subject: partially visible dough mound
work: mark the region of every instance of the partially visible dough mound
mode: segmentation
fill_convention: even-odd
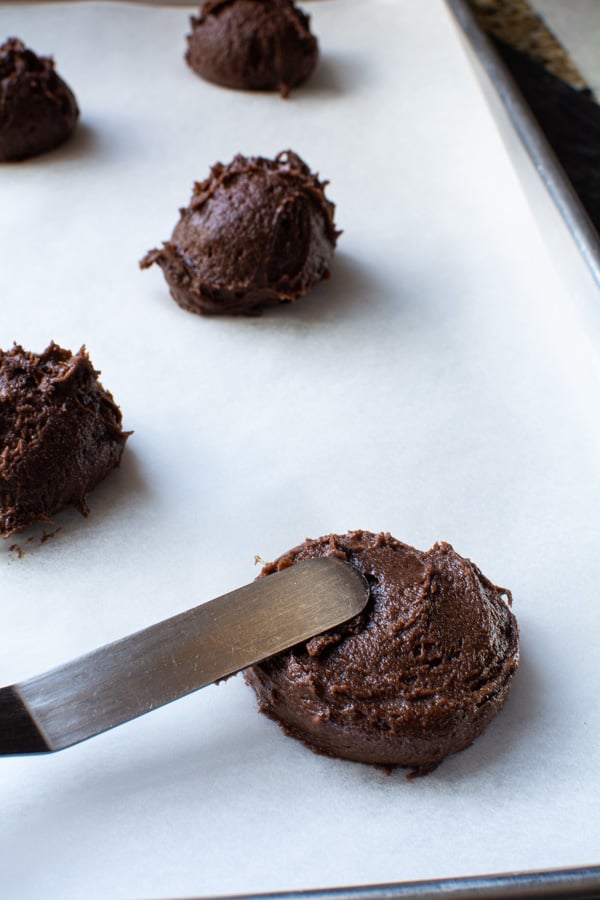
[[[387,535],[360,531],[306,541],[263,569],[263,577],[309,558],[335,555],[353,564],[371,584],[371,598],[364,612],[349,622],[247,670],[246,679],[255,690],[261,711],[277,721],[292,736],[301,739],[317,752],[367,763],[412,768],[412,774],[424,774],[435,768],[445,757],[469,746],[502,707],[507,697],[519,658],[518,627],[510,608],[510,592],[491,583],[472,562],[459,556],[449,544],[442,543],[423,553]]]
[[[39,57],[16,38],[11,38],[0,46],[0,161],[17,161],[46,152],[64,143],[72,135],[78,120],[79,112],[75,97],[70,89],[56,72],[52,58]]]
[[[0,533],[5,539],[37,522],[50,522],[52,515],[64,507],[72,505],[87,515],[86,496],[120,461],[128,433],[121,429],[121,413],[111,394],[103,388],[84,348],[75,355],[52,342],[41,355],[32,354],[16,344],[10,351],[0,351]]]
[[[309,18],[289,0],[208,0],[202,7],[198,17],[192,17],[186,61],[195,72],[206,80],[235,89],[278,91],[284,96],[307,79],[316,65],[318,58],[318,42],[310,31]]]

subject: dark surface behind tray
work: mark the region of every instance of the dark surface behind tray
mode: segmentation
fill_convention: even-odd
[[[520,51],[515,49],[497,38],[492,37],[493,43],[518,86],[577,193],[596,230],[600,233],[600,105],[596,103],[590,91],[575,89]]]

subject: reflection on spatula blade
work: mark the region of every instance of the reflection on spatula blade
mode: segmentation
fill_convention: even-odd
[[[50,752],[64,748],[130,720],[244,668],[352,618],[364,608],[369,594],[368,584],[352,566],[337,558],[321,558],[302,562],[117,641],[29,680],[0,689],[0,755]]]

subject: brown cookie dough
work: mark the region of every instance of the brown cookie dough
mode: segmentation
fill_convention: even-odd
[[[0,351],[0,535],[6,538],[37,522],[51,522],[51,516],[64,507],[73,505],[87,516],[86,495],[119,463],[128,434],[121,429],[121,413],[111,394],[103,388],[84,348],[75,355],[52,342],[42,354],[36,355],[15,344],[10,351]]]
[[[52,58],[39,57],[16,38],[10,38],[0,48],[0,161],[17,161],[46,152],[64,143],[72,134],[78,121],[79,111],[73,93],[56,72]]]
[[[255,690],[261,711],[273,718],[292,736],[301,739],[317,752],[361,762],[412,768],[414,776],[432,771],[446,756],[468,747],[502,707],[508,695],[519,657],[518,627],[510,608],[511,596],[507,590],[494,586],[471,561],[463,558],[444,542],[423,553],[388,535],[359,531],[306,541],[263,569],[260,578],[306,559],[323,556],[339,556],[354,565],[371,585],[371,597],[364,612],[348,623],[312,639],[247,670],[245,679]]]
[[[309,18],[289,0],[208,0],[202,7],[198,16],[191,19],[192,32],[188,37],[187,63],[199,75],[210,82],[236,89],[278,91],[285,97],[291,88],[299,85],[307,79],[315,67],[318,59],[318,42],[310,32]]]
[[[335,206],[324,196],[325,182],[320,182],[295,152],[287,151],[279,154],[274,160],[237,155],[229,165],[214,164],[208,179],[195,185],[189,206],[182,210],[170,240],[146,254],[139,266],[144,269],[156,263],[161,267],[173,297],[184,309],[201,314],[256,314],[266,307],[296,299],[320,281],[327,278],[338,235],[333,220]]]

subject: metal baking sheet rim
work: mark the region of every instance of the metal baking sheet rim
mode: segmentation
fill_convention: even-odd
[[[445,1],[482,66],[506,111],[515,130],[547,190],[558,209],[575,243],[596,283],[600,288],[600,236],[589,218],[567,176],[545,137],[533,114],[512,77],[467,4],[466,0],[445,0]]]
[[[570,900],[597,900],[600,896],[600,866],[482,876],[350,887],[345,888],[231,896],[216,898],[202,898],[202,900],[434,900],[441,897],[454,897],[460,900],[534,900],[545,898],[564,898]]]

